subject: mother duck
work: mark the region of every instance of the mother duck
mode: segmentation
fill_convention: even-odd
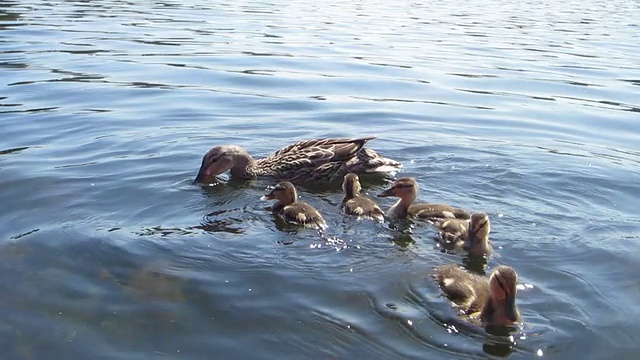
[[[371,149],[364,148],[365,143],[376,137],[365,137],[361,138],[332,138],[316,139],[300,141],[278,150],[265,158],[254,160],[244,148],[234,145],[223,145],[214,147],[205,154],[195,182],[207,184],[213,182],[216,176],[230,170],[232,178],[253,179],[259,177],[267,177],[294,182],[330,181],[336,179],[341,179],[346,173],[385,173],[397,170],[402,167],[399,162],[383,157]]]

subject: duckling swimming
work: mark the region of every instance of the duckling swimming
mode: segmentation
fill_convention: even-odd
[[[490,229],[490,224],[488,215],[483,212],[474,212],[471,216],[471,220],[455,219],[448,219],[440,220],[436,225],[439,231],[441,243],[447,247],[452,247],[456,250],[466,250],[469,254],[478,256],[491,253],[491,247],[488,241]]]
[[[307,203],[297,201],[297,194],[295,186],[286,180],[277,184],[272,191],[261,198],[261,200],[278,200],[272,207],[272,212],[282,218],[285,222],[292,223],[306,227],[324,229],[328,226],[324,219],[316,209]]]
[[[344,180],[342,185],[345,195],[340,206],[346,214],[353,215],[364,218],[368,218],[380,221],[380,222],[384,221],[384,212],[370,199],[360,194],[361,186],[358,175],[354,173],[345,174]]]
[[[401,199],[388,210],[387,215],[393,218],[404,218],[411,216],[432,220],[443,218],[447,218],[470,219],[470,214],[465,210],[444,204],[435,204],[425,203],[413,204],[417,196],[418,190],[417,182],[412,178],[405,177],[397,180],[393,183],[391,187],[382,192],[378,197],[397,197]]]
[[[456,265],[451,264],[437,267],[433,276],[447,297],[457,305],[465,314],[470,315],[480,312],[480,319],[484,325],[493,325],[506,326],[520,321],[520,315],[515,303],[517,278],[516,272],[510,266],[500,265],[493,269],[489,278],[470,273]]]

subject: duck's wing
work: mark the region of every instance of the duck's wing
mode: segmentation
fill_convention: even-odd
[[[315,139],[300,141],[278,150],[265,159],[271,161],[281,161],[285,160],[292,161],[297,161],[311,165],[318,166],[330,161],[346,161],[354,157],[363,147],[367,141],[376,137],[365,137],[363,138],[333,138]]]

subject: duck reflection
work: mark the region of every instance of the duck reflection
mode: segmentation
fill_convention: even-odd
[[[128,279],[123,282],[106,269],[102,269],[99,274],[100,278],[108,280],[117,285],[127,294],[139,301],[144,300],[156,300],[172,302],[185,302],[185,297],[182,291],[182,280],[168,272],[168,264],[164,262],[158,262],[132,271]]]
[[[507,357],[512,354],[516,343],[515,343],[513,334],[518,333],[518,329],[515,325],[507,326],[499,326],[489,325],[485,327],[485,329],[488,335],[483,343],[482,349],[487,354],[499,357]]]

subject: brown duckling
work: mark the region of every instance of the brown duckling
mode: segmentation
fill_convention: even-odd
[[[413,178],[405,177],[395,181],[390,188],[379,194],[378,197],[397,197],[401,199],[388,210],[387,215],[393,218],[405,218],[409,216],[413,216],[431,220],[443,218],[447,218],[470,219],[470,214],[465,210],[444,204],[435,204],[425,203],[413,204],[417,196],[418,190],[417,182]]]
[[[281,217],[285,222],[292,223],[306,227],[323,229],[327,227],[326,222],[317,210],[309,204],[297,201],[297,192],[295,186],[286,180],[277,184],[272,191],[261,198],[263,200],[277,200],[272,209],[273,213]]]
[[[341,204],[341,207],[346,214],[353,215],[364,218],[368,218],[380,221],[381,223],[384,219],[384,212],[370,199],[360,194],[361,186],[358,175],[354,173],[350,173],[345,175],[342,187],[345,194]]]
[[[473,255],[483,255],[491,252],[491,247],[488,241],[490,229],[490,224],[488,215],[483,212],[474,212],[471,216],[471,220],[455,219],[444,219],[436,223],[442,243],[446,246],[452,246],[456,250],[464,250]]]
[[[457,305],[468,315],[473,315],[480,311],[480,319],[484,325],[510,325],[520,321],[520,315],[515,303],[517,279],[517,273],[509,266],[501,265],[493,269],[489,278],[473,274],[456,265],[451,264],[437,267],[433,276],[447,297]]]

